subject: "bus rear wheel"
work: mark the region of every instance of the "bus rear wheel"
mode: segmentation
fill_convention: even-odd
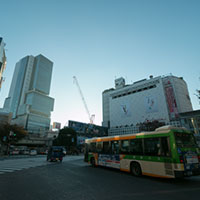
[[[132,174],[132,175],[137,176],[141,176],[142,175],[142,171],[139,163],[135,162],[131,163],[130,169]]]

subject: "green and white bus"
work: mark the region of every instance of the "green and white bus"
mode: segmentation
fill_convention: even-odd
[[[145,175],[164,178],[177,178],[196,175],[200,175],[200,150],[197,145],[194,135],[184,128],[180,128],[168,126],[164,126],[159,128],[152,132],[143,132],[136,134],[103,137],[87,139],[85,142],[85,155],[84,160],[94,166],[103,166],[115,168],[129,172],[136,176]]]

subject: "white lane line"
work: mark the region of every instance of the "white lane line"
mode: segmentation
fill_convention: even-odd
[[[34,166],[11,166],[7,167],[9,166],[2,167],[1,165],[0,169],[7,169],[5,168],[12,169],[18,168],[20,169],[32,167]]]
[[[0,163],[1,164],[0,167],[0,174],[4,174],[8,172],[12,172],[28,169],[36,167],[48,165],[53,163],[47,162],[46,163],[46,159],[37,160],[31,159],[27,159],[25,160],[18,160],[17,164],[14,160],[9,160],[1,162]],[[69,161],[71,160],[75,160],[73,159],[68,158],[67,160]]]
[[[0,172],[2,170],[10,170],[13,169],[11,170],[15,169],[17,170],[18,169],[22,169],[20,168],[8,167],[6,168],[0,168]]]
[[[15,170],[5,169],[3,170],[0,171],[2,172],[13,172]]]
[[[0,174],[5,174],[3,173],[10,172],[19,171],[21,170],[33,168],[38,166],[42,166],[44,164],[39,163],[37,164],[32,165],[34,164],[30,164],[26,165],[28,164],[20,166],[18,165],[14,165],[7,167],[9,166],[1,166],[0,169]]]

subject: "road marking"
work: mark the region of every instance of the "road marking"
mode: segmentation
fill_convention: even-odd
[[[8,169],[5,169],[1,170],[1,172],[13,172],[15,170]]]
[[[47,162],[44,161],[44,157],[43,159],[39,158],[40,159],[36,158],[29,158],[27,159],[22,159],[15,161],[17,160],[7,160],[1,161],[0,166],[0,174],[1,174],[17,171],[31,168],[40,166],[45,165],[47,165]]]
[[[47,162],[46,160],[46,156],[42,157],[26,158],[16,159],[12,159],[4,160],[0,161],[0,174],[3,174],[17,171],[27,169],[36,167],[41,166],[56,164],[57,163],[51,162]],[[81,159],[83,159],[83,156],[66,156],[63,158],[63,162],[68,162],[73,161],[71,162]]]

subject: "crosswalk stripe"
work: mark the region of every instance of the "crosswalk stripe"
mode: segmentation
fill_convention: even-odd
[[[25,162],[17,163],[18,164],[14,163],[9,163],[9,162],[3,165],[0,165],[0,174],[2,174],[10,172],[19,171],[25,169],[27,169],[39,166],[45,165],[48,163],[44,162],[40,163],[36,163],[28,161],[29,162],[28,164],[26,160]]]
[[[2,170],[21,170],[23,168],[16,168],[12,167],[14,168],[0,168],[0,172]]]
[[[1,170],[1,172],[13,172],[13,170],[7,169],[3,169],[5,170]]]
[[[33,158],[14,160],[8,160],[0,161],[0,175],[3,174],[16,171],[33,168],[36,167],[48,165],[53,165],[58,163],[51,162],[47,162],[46,159],[46,157],[42,157],[40,158]],[[82,160],[82,157],[66,156],[68,157],[64,157],[63,162],[72,162],[76,160],[81,158]]]

